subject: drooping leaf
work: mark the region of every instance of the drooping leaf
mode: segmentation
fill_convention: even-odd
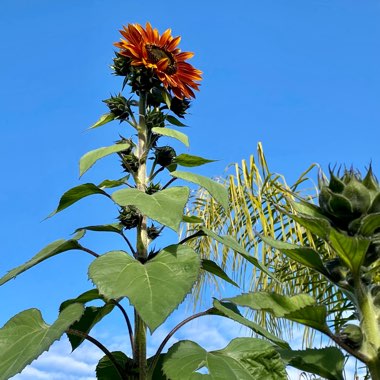
[[[187,154],[181,154],[177,156],[176,156],[174,160],[174,162],[182,166],[189,167],[194,167],[203,165],[209,163],[217,161],[203,158],[198,156],[195,156]]]
[[[97,194],[104,195],[108,197],[108,194],[93,183],[87,183],[80,185],[70,189],[63,194],[59,202],[57,209],[51,213],[48,217],[51,217],[57,213],[65,209],[83,198],[88,196]]]
[[[189,187],[173,187],[171,188],[165,189],[151,195],[149,195],[137,189],[125,189],[119,190],[113,193],[112,198],[115,202],[121,206],[133,205],[139,209],[141,213],[158,222],[169,227],[175,231],[178,231],[183,217],[183,212],[189,196]]]
[[[74,304],[69,306],[59,314],[58,319],[51,325],[46,324],[42,318],[40,311],[36,309],[31,309],[23,311],[12,318],[0,329],[0,380],[6,380],[20,372],[29,364],[44,352],[48,350],[51,345],[62,336],[68,327],[74,322],[80,318],[83,312],[83,306],[79,304]]]
[[[94,165],[98,160],[114,153],[120,152],[130,148],[130,143],[123,143],[121,144],[116,144],[111,146],[98,148],[87,153],[81,157],[79,167],[80,177]]]
[[[162,88],[161,92],[162,98],[163,96],[164,101],[168,108],[169,110],[171,107],[171,96],[168,91],[164,88]]]
[[[343,373],[345,358],[339,349],[335,347],[325,347],[327,348],[315,349],[310,349],[295,351],[287,349],[278,349],[282,359],[292,366],[300,370],[312,373],[321,376],[326,379],[331,380],[344,380]]]
[[[181,142],[187,147],[189,147],[189,140],[187,135],[181,132],[165,127],[164,128],[160,127],[153,127],[151,131],[160,135],[174,138]]]
[[[99,299],[103,300],[103,297],[99,294],[98,289],[92,289],[90,290],[85,292],[80,295],[76,298],[72,299],[69,299],[61,303],[59,310],[60,313],[61,311],[67,307],[72,304],[76,303],[85,304],[88,302]]]
[[[111,113],[107,113],[107,114],[102,115],[99,120],[90,127],[89,128],[89,129],[93,129],[99,127],[108,123],[114,120],[115,119],[115,115]]]
[[[334,250],[339,256],[344,263],[351,269],[354,275],[358,273],[363,262],[367,251],[371,241],[369,238],[360,237],[356,236],[349,236],[336,230],[332,228],[329,237],[329,243]]]
[[[167,115],[166,117],[167,121],[173,125],[180,127],[186,127],[186,125],[184,124],[179,120],[175,117],[171,115]]]
[[[312,217],[322,218],[328,220],[321,212],[321,209],[317,206],[304,200],[300,199],[296,202],[289,198],[286,198],[287,200],[291,205],[294,210],[298,213]]]
[[[182,221],[186,223],[190,223],[197,224],[203,223],[203,219],[199,217],[191,215],[183,215]]]
[[[206,259],[202,259],[201,264],[201,268],[206,271],[216,276],[221,278],[227,282],[239,288],[238,284],[231,279],[220,266],[217,265],[214,261]]]
[[[181,341],[173,345],[169,350],[164,361],[163,369],[168,378],[172,380],[224,379],[233,380],[255,380],[259,379],[272,380],[286,380],[287,377],[284,365],[279,355],[270,343],[260,339],[250,338],[238,338],[231,341],[225,349],[208,352],[196,343],[191,341]],[[208,375],[203,375],[195,371],[205,367],[208,369]]]
[[[228,196],[228,192],[225,186],[204,176],[192,173],[180,171],[174,171],[170,173],[173,177],[182,179],[191,182],[200,186],[207,190],[214,199],[222,205],[225,210],[228,210],[229,206]]]
[[[312,327],[320,331],[327,331],[326,318],[327,313],[325,306],[316,304],[314,298],[306,294],[299,294],[291,297],[279,294],[266,292],[249,292],[235,297],[229,298],[227,300],[240,306],[248,307],[253,310],[265,311],[279,318],[285,318],[295,322],[301,323],[307,326]]]
[[[119,373],[110,359],[106,354],[99,361],[96,368],[96,372],[97,380],[124,380]],[[111,353],[114,358],[121,368],[130,368],[131,373],[133,369],[133,360],[127,356],[127,355],[120,351],[113,351]],[[131,377],[127,378],[133,378],[132,373],[127,374]]]
[[[309,216],[293,215],[293,214],[289,216],[298,223],[314,234],[320,237],[325,240],[327,240],[330,232],[331,228],[330,222],[323,218],[321,218]]]
[[[200,260],[196,252],[187,246],[179,245],[172,245],[163,249],[154,258],[143,264],[121,251],[113,251],[99,257],[90,265],[89,276],[98,288],[100,293],[107,299],[115,299],[126,296],[152,332],[165,321],[170,314],[183,300],[186,295],[191,289],[198,276],[200,265]]]
[[[292,259],[296,261],[325,275],[328,275],[328,273],[324,266],[322,261],[319,255],[316,251],[309,247],[303,247],[293,244],[268,237],[261,235],[259,235],[263,242],[280,251],[287,256]]]
[[[2,285],[11,279],[15,278],[18,275],[47,259],[65,251],[73,250],[77,249],[81,250],[83,247],[79,244],[77,240],[81,235],[77,235],[73,239],[67,240],[61,239],[49,244],[49,245],[44,248],[36,255],[31,259],[25,263],[17,267],[10,271],[4,276],[0,280],[0,285]]]
[[[94,326],[99,322],[108,314],[113,310],[114,306],[113,304],[109,304],[101,307],[90,306],[85,308],[85,310],[83,314],[79,320],[73,323],[69,328],[75,330],[88,334]],[[73,351],[82,344],[85,338],[75,335],[67,334],[69,340]]]
[[[258,324],[243,317],[236,306],[229,302],[219,301],[215,299],[213,303],[214,308],[216,308],[221,315],[233,320],[251,329],[256,333],[267,339],[271,341],[280,347],[285,348],[290,348],[287,342],[284,341],[273,334],[272,334]]]
[[[233,237],[228,235],[220,236],[205,227],[201,227],[200,230],[210,237],[229,248],[243,257],[249,262],[259,269],[267,274],[276,281],[279,281],[275,277],[273,273],[265,266],[260,263],[257,259],[249,254]]]

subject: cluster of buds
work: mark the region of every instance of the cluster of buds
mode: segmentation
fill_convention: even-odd
[[[121,166],[123,167],[124,171],[131,174],[136,173],[139,167],[139,162],[138,158],[134,155],[135,145],[132,139],[127,139],[123,137],[120,137],[122,138],[115,143],[120,144],[128,143],[130,146],[129,148],[120,152],[118,152],[118,154],[121,159]]]
[[[137,208],[133,206],[126,206],[119,210],[119,214],[118,218],[123,227],[128,230],[137,227],[141,219],[141,216]]]

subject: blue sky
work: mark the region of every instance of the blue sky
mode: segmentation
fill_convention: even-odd
[[[116,178],[120,173],[115,159],[109,158],[100,163],[79,182],[78,177],[78,159],[89,150],[112,144],[120,130],[115,123],[89,133],[84,130],[107,110],[101,101],[120,90],[120,79],[112,76],[108,67],[112,60],[114,42],[119,39],[118,29],[124,24],[149,21],[162,32],[169,27],[182,38],[181,50],[196,52],[191,64],[204,71],[204,79],[187,121],[192,153],[220,160],[200,170],[204,174],[219,177],[230,163],[240,161],[255,152],[257,142],[262,141],[271,170],[284,174],[290,182],[315,161],[326,170],[329,163],[353,165],[362,169],[372,160],[375,173],[379,174],[380,68],[380,2],[376,0],[307,0],[195,1],[182,3],[177,1],[67,0],[2,0],[0,17],[1,69],[1,111],[0,169],[3,179],[0,201],[2,213],[0,267],[1,274],[24,262],[51,241],[67,236],[79,226],[112,222],[116,215],[116,208],[100,198],[88,199],[51,219],[41,222],[56,206],[63,191],[84,182],[98,182],[106,176]],[[54,321],[59,303],[89,288],[86,272],[92,257],[76,252],[61,255],[20,276],[0,289],[3,301],[0,325],[22,309],[38,307],[48,322]],[[115,248],[116,239],[91,235],[87,244],[101,253]],[[104,329],[117,330],[119,321],[116,317],[104,325]]]

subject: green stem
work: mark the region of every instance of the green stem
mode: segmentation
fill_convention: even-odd
[[[147,140],[148,136],[145,119],[147,99],[145,92],[140,92],[139,109],[138,142],[136,155],[139,161],[139,166],[136,178],[136,185],[138,190],[145,192],[147,183],[146,160],[149,148]],[[134,318],[135,316],[134,350],[133,357],[136,365],[139,371],[139,380],[146,380],[147,376],[146,340],[146,326],[135,309]],[[137,233],[136,256],[137,260],[145,261],[147,257],[148,247],[147,222],[147,218],[143,216],[137,228]]]

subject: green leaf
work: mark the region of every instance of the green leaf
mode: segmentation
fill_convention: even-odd
[[[286,342],[274,335],[269,332],[258,324],[243,317],[236,306],[229,302],[219,301],[215,299],[213,303],[214,308],[216,308],[221,315],[228,318],[233,320],[249,328],[256,333],[267,339],[271,341],[280,347],[285,348],[290,348],[287,342]]]
[[[229,248],[243,257],[249,262],[259,269],[267,274],[273,279],[278,282],[274,275],[266,266],[261,264],[257,259],[249,254],[232,236],[226,235],[220,236],[205,227],[201,227],[200,230],[205,234],[210,237]]]
[[[227,282],[239,288],[239,285],[230,278],[221,267],[217,265],[214,261],[206,259],[202,259],[201,262],[201,269],[221,278]]]
[[[249,307],[250,309],[264,311],[269,313],[278,318],[285,318],[314,328],[322,332],[327,330],[328,328],[326,324],[326,307],[317,305],[313,297],[306,294],[299,294],[291,297],[279,294],[266,292],[250,292],[234,297],[226,299],[240,306]]]
[[[186,223],[199,224],[203,223],[203,219],[196,216],[190,215],[183,215],[182,221]]]
[[[87,153],[81,157],[79,167],[80,165],[80,177],[94,165],[98,160],[114,153],[120,152],[126,150],[131,147],[129,143],[124,143],[120,144],[116,144],[111,146],[98,148]]]
[[[300,215],[288,214],[291,218],[297,222],[311,232],[325,240],[327,240],[330,232],[331,228],[330,222],[323,218],[307,216]]]
[[[86,183],[72,188],[64,193],[59,202],[57,209],[50,214],[48,218],[65,209],[85,197],[96,194],[99,194],[108,196],[108,194],[97,186],[92,183]]]
[[[282,359],[292,366],[300,370],[315,374],[329,380],[344,380],[343,372],[345,357],[339,349],[335,347],[325,347],[327,348],[315,349],[309,349],[296,351],[284,349],[278,349]]]
[[[171,96],[167,90],[163,88],[161,92],[163,99],[169,110],[171,107],[171,98],[172,100]]]
[[[115,299],[126,296],[152,332],[163,323],[173,310],[180,304],[191,289],[198,277],[200,266],[200,260],[196,252],[187,246],[177,245],[172,245],[163,249],[152,259],[143,264],[124,252],[120,251],[109,252],[93,261],[89,268],[89,276],[98,288],[100,293],[107,299]]]
[[[225,349],[208,352],[196,343],[191,341],[181,341],[173,345],[169,350],[164,361],[163,369],[168,378],[172,380],[224,379],[233,380],[286,380],[287,377],[284,365],[279,355],[271,344],[261,339],[249,338],[238,338],[231,341]],[[208,375],[203,375],[195,371],[205,367],[208,369]]]
[[[73,323],[70,327],[72,329],[88,334],[95,325],[103,319],[103,317],[110,313],[113,310],[114,306],[113,304],[109,304],[101,307],[89,306],[91,307],[86,307],[84,313],[79,320]],[[67,334],[73,351],[82,344],[85,338],[75,335]]]
[[[98,363],[96,369],[96,376],[97,380],[119,380],[117,379],[124,380],[120,376],[114,365],[106,354]],[[123,352],[119,351],[110,352],[114,358],[119,365],[123,368],[133,368],[133,360],[128,357]],[[130,373],[127,375],[131,375]]]
[[[98,186],[98,187],[102,189],[105,188],[113,188],[118,187],[124,185],[129,178],[129,175],[126,176],[117,180],[108,180],[108,179],[101,182]]]
[[[174,160],[174,162],[182,166],[189,167],[194,167],[203,165],[209,163],[214,162],[217,160],[213,160],[207,159],[197,156],[186,154],[181,154],[177,156],[176,156]]]
[[[115,202],[121,206],[126,206],[131,205],[136,207],[146,216],[164,225],[169,227],[175,231],[178,231],[183,217],[183,212],[189,196],[189,187],[170,187],[172,188],[165,189],[151,195],[149,195],[137,189],[125,189],[119,190],[113,193],[112,198]]]
[[[12,318],[0,329],[0,380],[6,380],[20,372],[29,364],[38,357],[45,351],[47,351],[52,344],[61,337],[68,327],[74,322],[79,319],[83,312],[83,306],[79,304],[73,304],[66,308],[63,312],[59,314],[58,319],[51,325],[46,324],[42,318],[40,310],[35,309],[31,309],[23,311]]]
[[[96,128],[108,123],[114,120],[115,119],[115,115],[111,113],[107,113],[107,114],[102,115],[99,120],[90,127],[88,128],[91,129]]]
[[[326,220],[329,220],[321,213],[321,209],[317,206],[311,203],[305,201],[301,199],[297,202],[296,202],[291,199],[287,197],[287,201],[291,204],[292,208],[298,213],[312,217],[322,218]]]
[[[167,115],[166,118],[170,124],[171,123],[173,125],[180,127],[186,127],[186,125],[184,124],[179,120],[175,117],[171,115]]]
[[[113,223],[115,224],[98,225],[81,227],[76,230],[75,231],[75,232],[83,230],[86,230],[98,232],[112,232],[120,234],[123,228],[123,226],[119,223]]]
[[[174,171],[170,173],[173,177],[182,179],[191,182],[200,186],[207,190],[214,199],[222,205],[225,210],[228,210],[229,208],[228,192],[225,186],[204,176],[192,173],[180,171]]]
[[[369,238],[365,238],[354,236],[349,236],[343,233],[338,232],[336,229],[331,229],[329,237],[329,244],[339,256],[344,263],[349,267],[355,276],[359,272],[369,246],[371,241]]]
[[[34,266],[49,258],[54,256],[60,253],[71,250],[81,250],[83,247],[78,243],[77,239],[73,238],[74,239],[67,240],[61,239],[49,244],[49,245],[44,248],[36,255],[30,260],[8,272],[7,274],[0,279],[0,286],[24,272]]]
[[[287,256],[296,261],[325,275],[328,276],[328,273],[324,266],[322,261],[319,255],[316,251],[309,247],[304,247],[278,240],[258,234],[263,242],[280,251]]]
[[[186,147],[189,147],[189,140],[187,135],[181,132],[165,127],[164,128],[160,127],[153,127],[151,131],[160,135],[174,138],[178,140],[183,143]]]

